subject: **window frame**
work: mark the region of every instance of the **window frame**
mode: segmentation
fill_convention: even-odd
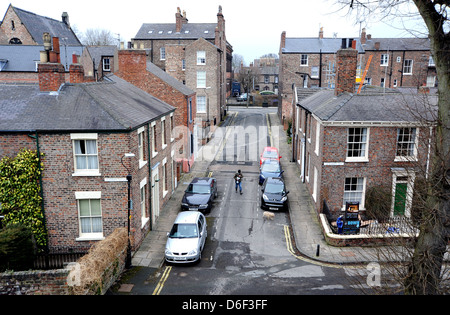
[[[344,187],[343,192],[344,190],[343,199],[342,210],[345,211],[346,202],[359,202],[359,209],[364,211],[365,207],[365,202],[366,182],[366,178],[364,177],[358,177],[354,176],[356,177],[346,177],[344,180]],[[354,198],[350,198],[353,196],[346,197],[346,193],[347,195],[352,194],[360,194],[360,198],[361,199],[357,200]],[[355,190],[347,190],[347,189],[349,185],[352,186],[356,185]],[[356,179],[356,183],[351,183],[353,182],[348,183],[347,180],[353,180]],[[362,180],[362,183],[359,181]]]
[[[346,158],[345,162],[369,162],[368,154],[369,146],[369,142],[370,128],[366,127],[347,127],[347,139]],[[365,130],[365,136],[364,133],[355,134],[351,135],[350,132],[351,129],[358,129]],[[359,141],[354,141],[350,142],[350,136],[357,137],[358,135],[362,139]],[[357,156],[353,155],[349,156],[349,152],[354,152],[358,151],[361,153],[365,153]],[[356,149],[354,148],[350,149],[351,144],[355,145],[359,144],[361,147]]]
[[[103,213],[102,209],[101,196],[101,191],[89,191],[85,192],[75,192],[75,198],[77,202],[77,213],[79,229],[79,237],[75,240],[79,241],[94,240],[100,240],[104,239]],[[101,232],[82,232],[82,218],[101,218]],[[81,216],[81,212],[80,201],[83,200],[89,200],[89,216]],[[91,202],[94,200],[99,201],[100,215],[92,215]],[[91,221],[91,229],[92,227],[92,219]]]
[[[413,59],[405,59],[403,65],[403,75],[412,75],[413,73]],[[406,65],[406,63],[409,63],[409,65]],[[408,71],[410,72],[407,72]]]
[[[300,59],[300,66],[308,66],[308,61],[309,59],[307,54],[301,54]]]
[[[196,80],[197,88],[206,88],[207,84],[206,83],[206,71],[197,71],[197,76]]]
[[[206,51],[197,51],[197,65],[206,65]]]
[[[414,162],[418,160],[418,139],[419,129],[415,127],[398,127],[397,130],[396,146],[395,161],[397,162],[414,161]],[[408,137],[408,141],[400,141],[400,136]],[[406,131],[404,130],[408,129],[413,132],[400,134],[401,130]],[[409,146],[408,148],[400,148],[401,144]],[[399,152],[403,152],[408,151],[408,155],[399,154]]]
[[[74,169],[72,176],[100,176],[100,164],[99,157],[98,138],[98,134],[70,134],[71,138],[73,151]],[[84,153],[86,154],[76,154],[76,141],[95,141],[95,145],[96,153],[92,154]],[[96,161],[97,167],[89,169],[90,168],[85,168],[85,169],[77,167],[77,161],[80,156],[85,156],[86,159],[89,156],[96,156]]]

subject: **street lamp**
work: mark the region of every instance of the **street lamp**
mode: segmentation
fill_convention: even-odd
[[[131,199],[131,183],[132,177],[130,168],[126,167],[126,166],[123,161],[123,158],[131,158],[135,157],[135,154],[131,153],[127,153],[121,158],[121,162],[123,166],[127,171],[128,175],[126,177],[128,184],[128,240],[127,253],[125,265],[125,268],[130,269],[131,267],[131,252],[130,233],[130,221],[132,204]]]

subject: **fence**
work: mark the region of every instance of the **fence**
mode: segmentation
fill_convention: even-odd
[[[87,253],[56,253],[54,254],[38,254],[34,262],[34,269],[46,270],[57,269],[61,269],[66,267],[66,265],[72,262],[76,262],[76,261]]]

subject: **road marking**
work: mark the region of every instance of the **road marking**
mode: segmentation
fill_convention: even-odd
[[[172,268],[171,266],[167,266],[159,282],[152,295],[159,295],[164,285],[164,284],[168,277]]]
[[[311,264],[317,265],[325,267],[338,268],[358,268],[358,266],[350,265],[344,265],[346,266],[341,265],[323,262],[313,260],[306,257],[303,257],[296,254],[291,241],[291,238],[289,226],[285,225],[284,226],[284,232],[286,241],[286,245],[287,249],[291,255],[300,260],[307,262]]]

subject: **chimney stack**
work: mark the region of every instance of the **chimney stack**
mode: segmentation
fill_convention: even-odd
[[[55,37],[53,39],[53,51],[52,48],[52,40],[49,33],[44,33],[43,37],[44,43],[44,47],[45,51],[41,53],[41,61],[38,65],[38,74],[40,91],[45,92],[54,92],[58,91],[61,85],[65,83],[65,70],[64,66],[60,63],[59,50],[59,39]]]
[[[63,12],[62,15],[62,22],[65,23],[70,29],[69,16],[67,12]]]
[[[286,33],[284,30],[281,35],[281,41],[280,46],[281,50],[283,48],[285,48],[286,42]]]
[[[345,46],[343,38],[342,45],[346,47],[339,49],[336,56],[337,64],[336,80],[335,95],[337,96],[343,93],[343,92],[354,93],[356,76],[357,64],[357,59],[358,51],[352,48],[352,42],[348,49],[346,41],[345,39]]]
[[[82,83],[85,81],[84,76],[84,69],[82,65],[78,63],[78,57],[75,53],[74,55],[73,53],[72,58],[73,63],[70,65],[69,70],[69,77],[70,83]]]
[[[320,27],[319,35],[319,39],[323,39],[323,27]]]
[[[366,44],[367,37],[366,36],[366,30],[367,29],[363,28],[361,33],[360,40],[362,45]]]

